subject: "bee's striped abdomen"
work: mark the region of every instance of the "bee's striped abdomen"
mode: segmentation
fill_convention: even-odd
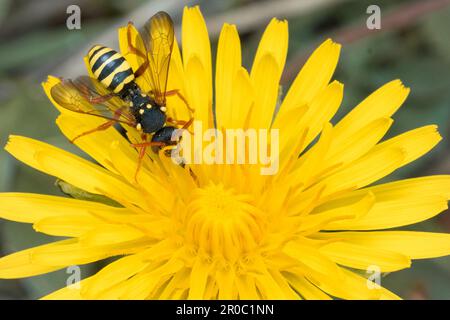
[[[96,45],[89,50],[88,55],[88,60],[90,68],[95,77],[107,88],[115,93],[120,93],[124,86],[135,80],[134,74],[129,64],[121,54],[110,48],[102,46]]]

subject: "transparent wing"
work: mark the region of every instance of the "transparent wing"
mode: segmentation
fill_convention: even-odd
[[[110,120],[113,120],[130,125],[134,125],[134,118],[123,100],[107,90],[102,84],[95,79],[85,76],[81,76],[74,80],[69,79],[64,80],[52,87],[51,92],[52,99],[62,107],[71,111],[84,114],[88,114]]]
[[[165,95],[167,84],[169,68],[173,46],[174,36],[174,29],[172,20],[167,13],[161,11],[152,16],[139,31],[147,52],[148,64],[150,69],[151,87],[157,103],[161,105],[165,105]]]

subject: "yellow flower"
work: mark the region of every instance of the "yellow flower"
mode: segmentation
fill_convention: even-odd
[[[14,253],[0,259],[0,278],[17,278],[34,276],[77,264],[85,264],[109,257],[118,258],[93,276],[82,280],[79,287],[66,287],[45,297],[56,299],[180,299],[327,299],[333,297],[348,299],[390,299],[399,297],[382,287],[371,288],[362,274],[374,266],[382,272],[391,272],[410,267],[411,260],[450,255],[450,234],[406,231],[378,231],[412,224],[431,218],[446,209],[450,193],[450,176],[441,175],[415,178],[371,186],[375,182],[426,153],[442,139],[433,125],[422,127],[380,142],[393,122],[392,116],[405,100],[409,91],[397,79],[378,89],[335,125],[329,123],[343,99],[343,84],[331,80],[341,47],[329,39],[318,47],[301,70],[281,103],[276,118],[271,121],[277,105],[280,78],[285,62],[288,44],[288,26],[286,21],[272,20],[263,34],[250,73],[241,64],[240,40],[235,25],[224,25],[219,39],[214,80],[209,38],[204,20],[198,7],[184,9],[182,25],[182,56],[176,44],[172,56],[168,89],[179,89],[195,109],[195,117],[206,128],[263,128],[279,129],[279,172],[274,175],[260,175],[260,165],[242,164],[188,164],[184,167],[172,163],[170,158],[156,155],[149,151],[136,183],[134,176],[138,154],[113,127],[81,138],[75,143],[98,163],[93,163],[50,145],[25,137],[11,136],[5,149],[19,160],[36,169],[65,181],[90,193],[103,195],[120,203],[122,208],[96,202],[36,194],[0,193],[0,214],[2,218],[32,224],[36,231],[66,239]],[[62,131],[69,139],[102,123],[102,119],[78,114],[62,109],[52,101],[61,112],[57,122]],[[187,119],[189,115],[179,98],[168,97],[168,112],[177,119]],[[127,52],[125,29],[119,29],[121,51],[136,68],[138,58]],[[43,86],[47,94],[58,79],[51,77]],[[318,142],[307,148],[319,134]],[[215,123],[213,119],[213,100],[215,105]],[[136,132],[130,129],[130,140]]]

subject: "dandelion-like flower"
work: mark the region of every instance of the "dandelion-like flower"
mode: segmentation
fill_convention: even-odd
[[[171,159],[148,150],[136,182],[134,176],[139,154],[114,127],[76,139],[76,145],[92,157],[96,164],[50,145],[25,137],[11,136],[5,149],[19,160],[36,169],[58,178],[89,193],[106,196],[121,205],[113,206],[99,202],[36,194],[0,193],[0,217],[7,219],[32,224],[36,231],[66,239],[14,253],[0,259],[0,278],[21,278],[47,273],[72,265],[89,263],[110,257],[117,257],[96,274],[82,280],[79,286],[62,288],[44,298],[63,299],[328,299],[334,297],[349,299],[394,299],[399,297],[381,286],[371,287],[360,273],[375,265],[382,272],[392,272],[410,267],[412,259],[432,258],[450,254],[450,235],[426,232],[385,230],[416,223],[430,218],[445,210],[450,196],[450,176],[443,175],[414,178],[377,185],[373,183],[428,152],[441,140],[434,125],[425,126],[381,142],[393,121],[391,117],[407,97],[409,90],[397,79],[375,91],[335,125],[329,123],[343,99],[343,84],[331,80],[338,60],[340,46],[329,39],[317,48],[303,67],[278,108],[279,82],[288,49],[288,27],[286,21],[272,20],[263,34],[250,72],[242,67],[240,41],[235,25],[224,24],[218,43],[214,89],[210,45],[206,25],[198,7],[185,9],[182,24],[182,55],[175,43],[171,60],[168,89],[178,89],[195,109],[195,118],[205,128],[279,129],[279,169],[275,175],[260,175],[261,164],[174,164]],[[61,113],[56,122],[69,139],[102,123],[102,119],[74,113],[61,108],[53,101]],[[168,114],[176,119],[189,119],[189,114],[182,101],[172,96],[167,99]],[[135,69],[139,60],[126,47],[126,27],[119,30],[121,52]],[[43,85],[48,96],[52,87],[61,80],[51,77]],[[138,134],[129,128],[129,137]]]

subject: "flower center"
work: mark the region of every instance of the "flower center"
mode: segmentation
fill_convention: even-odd
[[[190,242],[200,250],[214,257],[221,256],[230,261],[234,261],[239,258],[244,254],[253,251],[258,245],[262,239],[264,231],[264,226],[261,213],[258,209],[251,204],[251,197],[247,195],[241,195],[237,194],[231,189],[226,189],[221,185],[211,185],[204,188],[193,191],[193,199],[187,209],[186,232],[187,241]]]

